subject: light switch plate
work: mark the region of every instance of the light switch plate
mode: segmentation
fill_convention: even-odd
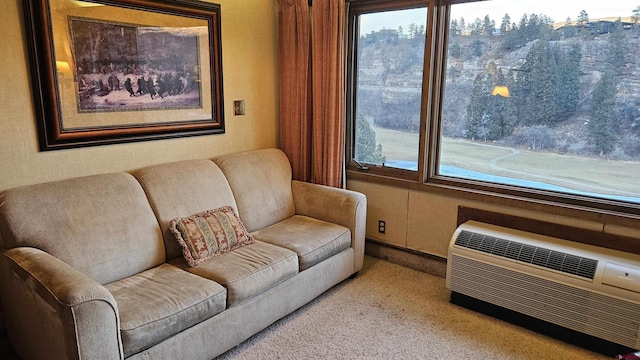
[[[245,115],[245,101],[243,100],[235,100],[234,103],[234,115]]]

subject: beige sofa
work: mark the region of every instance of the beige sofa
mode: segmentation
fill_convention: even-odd
[[[11,189],[0,195],[0,293],[8,335],[18,355],[24,359],[213,359],[357,272],[363,263],[366,199],[361,193],[292,181],[289,161],[279,149],[265,149],[222,156],[213,160],[191,160],[148,167],[129,173],[109,173]],[[175,236],[168,228],[171,220],[224,206],[232,206],[256,242],[211,258],[194,268],[187,264]]]

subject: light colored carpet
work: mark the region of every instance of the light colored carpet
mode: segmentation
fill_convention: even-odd
[[[218,358],[231,360],[240,359],[464,359],[521,359],[525,360],[564,359],[611,359],[606,357],[449,303],[450,292],[445,288],[445,279],[407,268],[368,256],[363,269],[355,279],[347,280],[287,317],[279,321]]]

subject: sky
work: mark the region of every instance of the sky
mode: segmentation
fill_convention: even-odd
[[[511,21],[518,23],[523,14],[528,14],[547,15],[556,22],[565,22],[568,16],[575,21],[581,10],[585,10],[591,19],[607,17],[626,17],[632,15],[632,10],[640,6],[640,0],[539,0],[535,1],[527,0],[492,0],[473,3],[460,4],[452,6],[451,19],[458,19],[463,16],[468,25],[477,18],[483,19],[486,14],[499,25],[505,13],[509,14]],[[406,32],[409,24],[414,23],[420,25],[426,22],[426,9],[415,9],[391,13],[373,14],[363,15],[360,22],[361,34],[367,34],[383,28],[396,29],[401,25]]]

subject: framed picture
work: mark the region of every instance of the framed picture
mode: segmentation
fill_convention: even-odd
[[[188,136],[224,133],[224,119],[222,85],[220,5],[193,0],[24,0],[27,35],[31,60],[31,68],[40,146],[40,150],[48,150]]]

